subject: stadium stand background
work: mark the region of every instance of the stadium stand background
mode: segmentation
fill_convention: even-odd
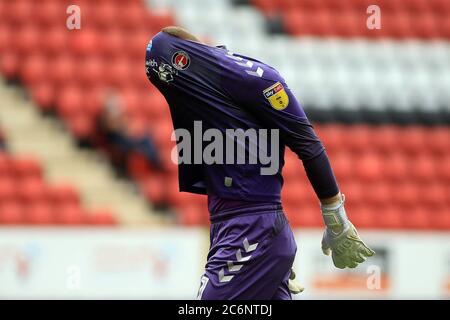
[[[275,66],[285,78],[313,122],[328,151],[342,191],[347,194],[349,216],[360,229],[441,231],[448,234],[450,227],[450,2],[443,0],[238,0],[150,0],[58,1],[0,0],[0,71],[3,78],[0,100],[0,121],[6,148],[0,152],[0,225],[7,227],[25,225],[95,225],[114,226],[161,225],[208,226],[206,197],[179,193],[176,168],[170,159],[172,124],[165,99],[149,84],[144,71],[144,52],[149,39],[165,25],[181,24],[211,44],[224,44],[233,52],[243,53]],[[153,167],[137,149],[125,155],[125,179],[113,170],[114,158],[106,141],[99,136],[97,123],[112,92],[117,95],[131,136],[149,135],[154,139],[163,160],[163,168]],[[284,206],[293,227],[322,228],[319,206],[298,159],[288,150],[284,169],[285,185],[283,191]],[[375,4],[381,7],[382,29],[370,30],[366,27],[367,7]],[[73,3],[81,8],[81,30],[68,30],[66,8]]]

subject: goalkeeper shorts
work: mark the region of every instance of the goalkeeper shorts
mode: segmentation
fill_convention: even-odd
[[[291,295],[288,288],[288,280],[297,249],[293,233],[283,211],[272,211],[264,213],[241,215],[226,220],[212,223],[210,232],[211,244],[204,275],[202,276],[197,298],[205,300],[291,300]]]

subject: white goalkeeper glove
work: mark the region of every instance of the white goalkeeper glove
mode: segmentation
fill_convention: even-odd
[[[296,279],[296,275],[293,269],[291,269],[290,278],[289,276],[288,286],[289,290],[292,294],[296,294],[300,293],[304,291],[304,287],[301,286],[295,279]]]
[[[321,205],[322,214],[326,227],[322,241],[322,250],[325,255],[332,255],[333,264],[338,268],[343,269],[347,267],[354,268],[360,263],[364,262],[366,258],[372,256],[376,253],[366,245],[360,238],[355,228],[348,219],[344,207],[345,197],[343,194],[338,204],[326,205]]]

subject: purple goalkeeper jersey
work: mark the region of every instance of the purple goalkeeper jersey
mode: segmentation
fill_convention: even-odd
[[[210,210],[215,213],[258,204],[272,208],[281,204],[280,196],[283,180],[281,173],[284,162],[285,145],[293,150],[303,162],[319,157],[324,151],[324,147],[317,137],[302,108],[283,78],[275,69],[268,65],[252,58],[230,52],[224,47],[215,47],[175,37],[161,31],[149,43],[146,54],[146,72],[149,79],[164,96],[169,105],[174,129],[183,129],[195,136],[199,128],[195,124],[201,123],[201,130],[219,129],[227,139],[227,129],[279,130],[279,143],[276,147],[270,138],[271,134],[267,135],[267,154],[278,154],[278,164],[273,174],[261,174],[261,169],[268,165],[260,163],[201,163],[195,162],[179,164],[179,183],[180,191],[211,195],[209,203]],[[255,153],[250,140],[245,146],[245,151],[249,154]],[[337,193],[337,186],[328,184],[330,196]],[[199,151],[194,142],[189,151],[193,154]],[[200,150],[204,150],[207,143],[201,140]],[[178,143],[181,137],[177,134]]]

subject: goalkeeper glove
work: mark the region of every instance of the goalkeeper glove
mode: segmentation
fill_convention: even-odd
[[[296,280],[295,282],[296,275],[293,269],[291,269],[290,278],[289,276],[288,285],[289,291],[293,294],[297,294],[302,292],[304,291],[304,287],[302,287]]]
[[[360,238],[355,227],[353,225],[347,218],[344,206],[345,197],[343,194],[338,204],[326,205],[321,205],[322,214],[326,227],[322,241],[322,250],[325,255],[332,255],[332,259],[334,264],[337,268],[344,269],[345,267],[354,268],[360,263],[364,262],[367,257],[373,256],[375,252],[366,245]]]

